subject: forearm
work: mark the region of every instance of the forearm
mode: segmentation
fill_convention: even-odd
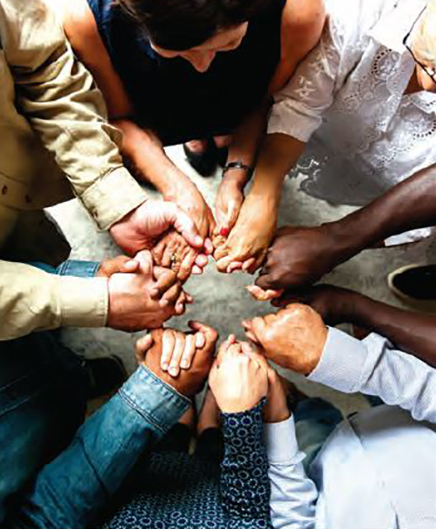
[[[135,464],[138,458],[150,444],[157,442],[188,408],[189,401],[164,384],[145,368],[140,368],[125,384],[119,393],[89,419],[85,423],[80,429],[71,445],[60,455],[40,472],[33,487],[10,521],[8,527],[28,529],[30,527],[45,529],[78,529],[89,526],[95,516],[105,505],[120,486]]]
[[[227,163],[239,162],[249,167],[255,167],[258,150],[266,129],[267,115],[270,104],[266,99],[260,107],[246,117],[234,133],[231,142],[227,159]],[[248,181],[250,176],[246,170],[234,168],[226,172],[224,178],[231,178],[235,180],[242,189]]]
[[[436,224],[436,167],[432,166],[419,172],[392,188],[378,199],[366,206],[336,222],[326,224],[343,247],[343,256],[345,260],[365,249],[393,235],[414,229],[432,226]]]
[[[184,173],[169,159],[164,150],[162,143],[154,132],[150,130],[143,129],[131,120],[124,119],[113,121],[113,124],[123,132],[122,154],[127,159],[135,174],[141,179],[149,182],[162,194],[165,199],[173,200],[180,186],[193,185]]]
[[[373,300],[363,295],[354,292],[349,294],[348,315],[344,315],[343,319],[377,333],[387,338],[400,349],[414,355],[430,365],[436,368],[436,316],[428,315],[397,308],[378,301]]]
[[[283,182],[285,177],[291,169],[297,162],[304,149],[305,144],[290,136],[283,134],[270,134],[266,138],[260,152],[253,183],[250,195],[261,198],[266,198],[279,203]]]

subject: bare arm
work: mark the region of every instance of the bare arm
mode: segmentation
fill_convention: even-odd
[[[355,323],[378,333],[386,337],[400,349],[410,353],[436,368],[436,317],[432,315],[417,313],[397,308],[371,299],[360,294],[353,296],[355,305],[350,317]]]
[[[269,88],[269,94],[273,95],[285,86],[295,72],[297,67],[315,46],[319,42],[325,22],[325,10],[323,0],[287,0],[283,10],[281,25],[281,50],[280,61]],[[267,114],[270,103],[268,96],[260,107],[248,116],[236,131],[229,151],[228,162],[239,160],[250,166],[254,163],[258,146],[265,130]]]
[[[280,61],[269,88],[270,96],[282,89],[294,74],[298,65],[316,45],[320,39],[325,20],[325,12],[323,0],[288,0],[283,10],[281,25],[281,50]],[[242,122],[234,134],[232,143],[229,149],[228,163],[238,161],[249,167],[254,167],[259,149],[265,133],[268,111],[271,104],[267,95],[262,104]],[[242,191],[250,176],[247,170],[234,168],[227,172],[221,183],[216,202],[217,229],[215,235],[221,234],[221,228],[225,229],[224,235],[232,229],[236,222],[244,199]]]
[[[267,136],[259,156],[252,189],[245,200],[236,224],[226,242],[217,248],[215,254],[218,269],[222,272],[230,272],[239,268],[253,272],[258,268],[263,261],[277,227],[277,218],[283,180],[289,170],[296,163],[304,148],[305,144],[294,138],[283,134],[272,134]]]
[[[202,237],[207,238],[214,225],[212,213],[195,185],[181,170],[177,168],[167,156],[160,140],[153,131],[140,128],[132,119],[134,110],[121,80],[114,68],[108,53],[101,38],[92,12],[85,0],[75,0],[75,2],[69,2],[64,11],[64,29],[77,55],[93,74],[99,87],[102,91],[107,105],[111,123],[123,132],[121,152],[140,180],[145,180],[153,184],[166,200],[175,203],[191,217]],[[169,267],[168,260],[175,257],[180,268],[180,278],[185,280],[195,262],[197,252],[189,249],[182,236],[172,233],[165,237],[158,253],[154,255],[156,262]],[[207,261],[203,260],[199,263],[200,269]]]
[[[342,240],[344,246],[343,253],[346,260],[366,248],[390,236],[414,229],[436,225],[436,166],[432,166],[419,172],[392,188],[382,196],[367,206],[349,215],[337,222],[331,224],[330,229],[338,236],[346,238]]]
[[[78,0],[65,6],[64,15],[64,30],[76,54],[92,73],[100,89],[103,93],[108,110],[110,121],[124,132],[122,148],[122,153],[135,168],[138,176],[150,182],[164,195],[170,186],[170,182],[175,178],[187,178],[168,158],[159,139],[153,131],[142,129],[132,121],[133,113],[133,108],[122,82],[112,64],[108,53],[99,33],[92,11],[85,0]]]
[[[297,67],[317,44],[320,40],[326,17],[324,2],[323,0],[287,0],[286,4],[283,10],[281,29],[281,59],[277,69],[270,85],[270,93],[273,94],[282,89],[289,81],[295,72]]]

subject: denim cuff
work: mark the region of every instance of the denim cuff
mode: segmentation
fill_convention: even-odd
[[[100,262],[93,261],[73,260],[70,259],[60,264],[56,271],[57,275],[80,277],[95,277],[100,265]]]
[[[121,388],[119,392],[120,396],[148,422],[152,424],[155,428],[164,434],[172,427],[189,407],[192,403],[188,398],[180,394],[173,388],[160,379],[146,367],[140,366]]]

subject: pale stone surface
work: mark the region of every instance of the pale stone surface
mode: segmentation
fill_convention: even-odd
[[[172,326],[183,329],[188,320],[195,319],[216,326],[222,339],[232,332],[241,338],[245,337],[240,323],[242,319],[270,312],[271,305],[255,302],[243,287],[251,283],[253,278],[246,274],[223,275],[218,273],[212,261],[203,276],[190,278],[185,288],[194,296],[195,302],[183,317],[170,321]],[[400,306],[399,301],[391,294],[386,285],[386,274],[399,266],[413,262],[425,262],[430,252],[436,252],[426,242],[403,248],[369,250],[337,268],[324,281],[358,290],[370,296]],[[92,221],[75,200],[50,209],[73,247],[72,258],[99,260],[105,257],[117,255],[119,251],[107,233],[97,232]],[[279,225],[312,225],[342,217],[353,209],[349,207],[335,207],[310,197],[298,190],[298,180],[286,180],[280,211]],[[121,355],[129,370],[134,370],[133,346],[136,336],[130,334],[103,329],[64,330],[64,340],[72,349],[90,356],[95,356],[113,353]],[[361,395],[345,396],[306,381],[292,374],[291,379],[298,382],[299,387],[308,394],[322,396],[336,403],[345,414],[366,406],[367,402]],[[181,146],[168,149],[171,157],[190,175],[204,195],[210,205],[212,205],[220,177],[204,178],[197,175],[186,162]]]

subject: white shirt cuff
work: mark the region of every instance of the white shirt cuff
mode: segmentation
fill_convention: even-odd
[[[288,419],[278,423],[264,423],[263,428],[263,437],[267,452],[268,458],[270,464],[288,464],[294,460],[299,453],[298,444],[295,433],[295,425],[293,415]]]
[[[353,393],[358,392],[361,388],[365,362],[368,355],[368,350],[364,343],[337,329],[333,328],[329,328],[328,336],[324,347],[320,361],[314,371],[309,375],[308,379],[312,381],[317,382],[346,393]]]

